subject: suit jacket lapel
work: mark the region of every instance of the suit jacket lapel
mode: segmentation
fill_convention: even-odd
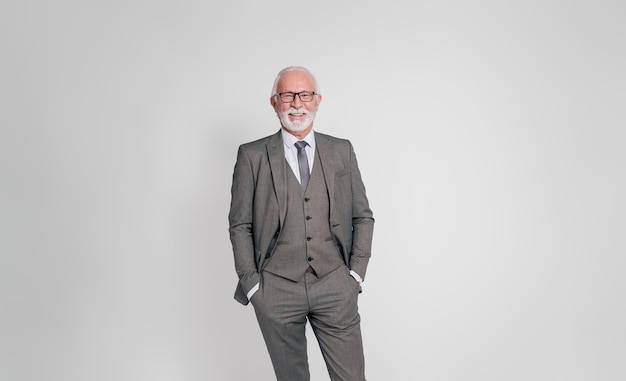
[[[319,159],[319,163],[323,173],[326,183],[329,197],[331,214],[333,213],[334,207],[334,185],[336,168],[334,158],[335,154],[333,150],[332,143],[322,135],[315,133],[315,139],[316,149],[318,153],[317,159]]]
[[[281,133],[280,129],[278,132],[271,137],[267,145],[268,158],[271,170],[272,178],[279,208],[279,213],[280,227],[282,227],[286,215],[287,203],[287,176],[286,168],[287,166]]]

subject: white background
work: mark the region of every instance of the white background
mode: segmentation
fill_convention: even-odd
[[[318,131],[350,139],[354,144],[376,221],[373,255],[360,301],[368,380],[512,380],[626,380],[626,124],[624,119],[626,78],[626,8],[621,1],[314,1],[8,1],[0,4],[0,380],[119,381],[273,380],[273,372],[252,308],[239,305],[232,297],[236,279],[227,229],[231,177],[238,145],[276,132],[279,125],[268,101],[275,74],[287,65],[306,65],[318,78],[324,98],[315,124]],[[314,339],[310,339],[312,380],[328,379]]]

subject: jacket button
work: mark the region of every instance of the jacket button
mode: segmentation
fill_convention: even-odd
[[[313,218],[310,216],[306,216],[305,218],[306,220],[310,220]]]
[[[305,202],[309,202],[310,200],[310,198],[306,197],[304,199]]]
[[[312,257],[308,257],[307,260],[308,262],[309,260],[309,262],[313,260],[313,258]]]
[[[311,241],[312,239],[312,237],[307,237],[306,239],[307,241]]]

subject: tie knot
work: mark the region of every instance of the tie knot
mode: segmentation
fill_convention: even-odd
[[[299,141],[295,143],[296,148],[300,151],[305,148],[308,144],[306,141]]]

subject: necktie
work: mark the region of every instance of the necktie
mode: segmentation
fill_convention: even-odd
[[[310,175],[308,161],[305,148],[308,144],[304,141],[299,141],[295,143],[295,145],[298,151],[297,155],[298,159],[298,163],[300,175],[301,185],[304,190],[306,190],[309,181]]]

